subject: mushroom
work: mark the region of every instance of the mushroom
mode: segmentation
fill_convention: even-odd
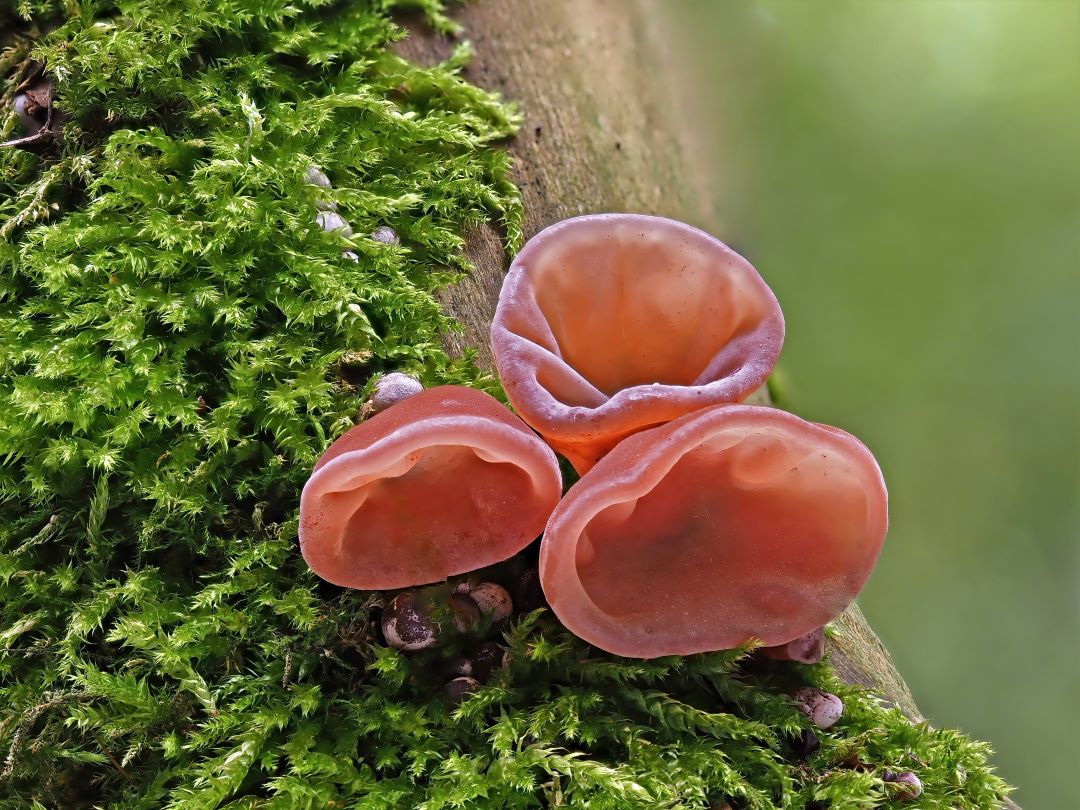
[[[330,190],[332,186],[328,176],[318,166],[310,165],[306,168],[304,178],[307,184]]]
[[[509,660],[505,649],[495,642],[487,642],[479,647],[471,656],[472,674],[481,682],[486,682],[496,670],[507,668]]]
[[[447,599],[447,605],[453,617],[455,629],[462,634],[474,632],[483,623],[483,615],[477,603],[467,595],[455,592],[449,595]]]
[[[824,627],[820,627],[783,645],[762,648],[761,653],[770,659],[795,661],[806,664],[820,663],[824,656]]]
[[[348,222],[339,214],[331,210],[320,210],[316,216],[316,221],[323,230],[329,233],[337,233],[346,238],[352,235],[353,231]]]
[[[370,235],[372,240],[383,244],[396,245],[400,245],[400,238],[394,229],[384,225],[376,227]]]
[[[404,651],[417,651],[433,647],[438,641],[440,626],[430,617],[430,606],[424,604],[424,599],[415,592],[406,591],[397,595],[383,611],[382,620],[383,635],[388,646]]]
[[[462,703],[479,689],[481,685],[475,678],[465,676],[455,678],[448,683],[444,688],[443,694],[449,704],[456,707]]]
[[[540,580],[551,608],[567,628],[596,647],[622,656],[646,658],[733,648],[755,639],[767,646],[784,645],[826,624],[851,603],[867,579],[880,552],[887,529],[887,493],[878,465],[869,450],[852,435],[766,406],[713,406],[625,439],[571,488],[550,518],[540,551]]]
[[[515,608],[522,613],[529,613],[535,610],[546,606],[546,602],[541,585],[537,568],[529,567],[522,571],[513,584],[513,599]]]
[[[305,170],[304,179],[307,184],[324,190],[328,190],[332,189],[332,185],[327,175],[317,166],[313,165],[309,165]],[[337,206],[334,201],[326,199],[317,199],[315,203],[317,208],[323,211],[332,212],[336,212]],[[320,225],[323,225],[320,220]]]
[[[891,783],[897,786],[899,797],[902,801],[911,801],[921,796],[923,792],[923,786],[921,780],[915,773],[910,771],[900,772],[885,771],[882,775],[882,780],[887,783]]]
[[[425,390],[353,427],[334,442],[320,458],[301,494],[299,533],[301,552],[314,573],[334,584],[358,589],[388,590],[430,583],[500,562],[526,547],[540,532],[561,494],[561,478],[555,455],[525,425],[489,394],[463,387],[445,386]]]
[[[484,618],[489,622],[496,623],[509,618],[513,612],[513,603],[509,592],[500,585],[490,582],[483,582],[477,585],[469,587],[468,596],[475,602]]]
[[[21,127],[25,136],[31,136],[36,134],[41,130],[45,122],[33,113],[37,111],[33,102],[27,94],[23,93],[15,96],[13,105]]]
[[[552,225],[530,240],[513,261],[502,288],[490,334],[497,369],[513,408],[582,474],[624,437],[710,405],[739,402],[761,386],[774,366],[784,339],[784,320],[775,296],[751,265],[713,236],[683,223],[659,217],[633,214],[603,214],[573,218]]]
[[[394,372],[380,377],[375,384],[373,392],[366,405],[366,413],[372,415],[380,412],[403,400],[424,390],[423,386],[417,378],[411,375],[399,372]]]
[[[832,727],[842,716],[844,707],[842,700],[836,695],[811,687],[805,687],[794,693],[794,698],[800,711],[807,715],[815,726],[824,729]]]

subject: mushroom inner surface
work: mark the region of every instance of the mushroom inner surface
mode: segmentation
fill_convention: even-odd
[[[375,560],[385,579],[431,581],[431,571],[445,571],[447,575],[471,570],[503,559],[507,555],[499,538],[517,528],[519,507],[535,498],[534,487],[528,472],[516,464],[492,458],[470,445],[434,445],[414,452],[376,479],[353,489],[324,494],[328,500],[347,498],[353,511],[343,524],[338,556],[341,565],[369,568]]]
[[[602,240],[590,227],[564,233],[529,259],[537,303],[551,329],[562,359],[608,397],[631,386],[655,383],[692,385],[729,341],[753,329],[772,311],[767,291],[754,279],[754,271],[734,254],[722,252],[705,239],[668,227],[622,223],[616,228],[605,228]],[[738,369],[746,357],[736,353],[709,376],[717,378]],[[530,337],[545,346],[549,341],[538,335]]]
[[[794,435],[781,426],[753,430],[731,428],[718,432],[682,456],[656,486],[635,499],[607,506],[588,521],[578,541],[575,560],[582,587],[599,610],[640,625],[647,633],[670,633],[673,625],[694,632],[719,623],[744,639],[768,637],[771,629],[803,618],[808,607],[832,618],[858,586],[857,570],[863,557],[869,517],[866,497],[859,471],[828,445]]]

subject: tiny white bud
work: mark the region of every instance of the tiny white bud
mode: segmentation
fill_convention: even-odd
[[[335,212],[331,211],[320,211],[316,216],[316,221],[324,231],[328,232],[337,233],[345,237],[351,236],[353,232],[348,222],[341,216]]]
[[[307,168],[305,172],[305,183],[327,189],[332,188],[329,178],[321,169],[313,165]]]
[[[380,412],[403,400],[424,390],[423,385],[413,376],[399,372],[394,372],[381,377],[376,383],[369,402],[370,411],[372,414]]]
[[[371,240],[385,244],[397,245],[400,244],[400,238],[393,228],[386,226],[378,226],[371,234]]]

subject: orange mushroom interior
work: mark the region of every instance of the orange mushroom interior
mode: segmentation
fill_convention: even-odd
[[[599,244],[591,229],[565,234],[533,258],[531,270],[537,303],[549,325],[563,360],[608,397],[631,386],[655,383],[692,385],[727,342],[751,330],[773,310],[766,293],[748,280],[732,256],[725,267],[715,251],[660,229],[644,231],[626,224]]]
[[[378,566],[382,579],[416,579],[431,581],[430,572],[460,572],[490,564],[507,557],[504,537],[517,538],[525,521],[536,523],[535,511],[527,507],[536,499],[535,487],[527,471],[514,463],[492,459],[474,447],[461,445],[436,445],[413,452],[385,476],[353,489],[324,493],[323,499],[346,499],[346,510],[353,509],[342,524],[337,555],[340,565]]]
[[[747,638],[758,635],[779,620],[797,618],[809,603],[834,602],[836,592],[855,594],[846,577],[864,560],[870,508],[858,470],[836,453],[777,426],[748,433],[732,429],[714,435],[682,456],[653,488],[635,499],[605,507],[587,523],[577,543],[575,562],[583,589],[598,610],[658,633],[706,623],[745,630]]]

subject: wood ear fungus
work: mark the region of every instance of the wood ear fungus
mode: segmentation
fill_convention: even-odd
[[[762,384],[774,367],[784,339],[784,320],[775,296],[752,266],[716,238],[689,225],[660,217],[632,214],[600,214],[569,219],[550,226],[529,241],[510,265],[491,327],[494,361],[514,410],[582,473],[626,436],[711,405],[740,402]]]
[[[299,536],[302,555],[315,573],[333,584],[365,590],[388,590],[430,583],[497,563],[520,551],[540,534],[561,493],[561,477],[554,453],[496,399],[481,391],[455,386],[442,386],[419,392],[350,429],[331,445],[318,462],[301,495]]]
[[[887,492],[875,458],[861,442],[840,429],[814,424],[773,408],[734,405],[711,407],[625,439],[573,486],[551,516],[541,545],[540,576],[550,606],[567,629],[601,649],[624,656],[645,658],[734,648],[755,638],[769,647],[786,644],[826,624],[851,603],[871,573],[887,532]]]

